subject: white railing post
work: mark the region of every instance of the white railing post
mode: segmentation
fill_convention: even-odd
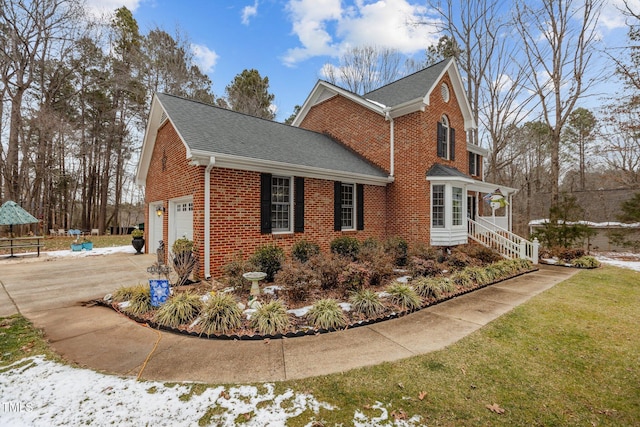
[[[519,256],[520,258],[525,259],[527,258],[526,241],[523,239],[521,239],[519,243]]]
[[[540,244],[537,238],[534,238],[532,245],[533,246],[532,255],[533,256],[531,256],[533,264],[538,264],[539,260],[538,258],[539,248]]]

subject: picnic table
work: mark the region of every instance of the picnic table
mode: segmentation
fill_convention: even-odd
[[[31,237],[0,238],[0,249],[10,249],[10,257],[15,257],[14,253],[14,249],[19,248],[37,248],[37,255],[39,258],[40,252],[40,248],[45,245],[40,240],[45,238],[42,236],[33,236]]]

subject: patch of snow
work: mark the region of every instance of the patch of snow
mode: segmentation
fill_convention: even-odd
[[[631,269],[636,271],[640,271],[640,255],[631,253],[600,253],[595,256],[597,260],[604,264],[610,265],[618,267]]]
[[[295,309],[290,309],[286,311],[296,316],[297,317],[301,317],[305,316],[312,307],[310,304],[309,306],[307,306]]]
[[[420,417],[416,415],[407,419],[399,419],[390,420],[388,409],[381,402],[377,402],[371,406],[371,410],[379,411],[380,415],[371,417],[366,416],[363,412],[358,411],[354,414],[353,425],[356,427],[383,426],[400,426],[405,427],[416,426],[420,426],[424,425]]]
[[[575,221],[566,223],[570,225],[578,224],[582,225],[586,225],[593,228],[640,228],[640,223],[635,223],[607,222],[602,222],[580,221]],[[549,223],[549,219],[537,219],[529,221],[529,226],[542,225]],[[562,223],[561,219],[558,223]]]
[[[396,282],[407,284],[411,278],[411,276],[407,275],[403,276],[402,276],[395,279]]]
[[[347,312],[351,311],[352,306],[351,304],[346,302],[343,302],[338,304],[342,309],[343,311],[347,311]]]
[[[263,288],[262,287],[262,292],[265,294],[274,295],[276,291],[281,289],[281,286],[271,285]]]
[[[71,257],[81,257],[92,256],[107,255],[117,253],[129,253],[133,254],[137,251],[130,245],[125,246],[118,246],[103,248],[95,248],[91,250],[74,251],[68,250],[53,251],[43,252],[47,256],[52,258]]]
[[[274,385],[224,387],[220,386],[208,388],[200,394],[194,393],[187,400],[180,396],[189,395],[192,386],[188,384],[168,386],[161,382],[143,382],[130,378],[122,378],[101,374],[85,369],[74,368],[37,356],[14,363],[0,374],[0,395],[5,397],[3,404],[13,410],[3,410],[0,417],[2,425],[11,426],[89,425],[198,425],[198,421],[209,411],[213,413],[211,421],[212,425],[235,426],[238,419],[247,420],[242,424],[248,426],[285,425],[288,419],[298,416],[307,410],[317,415],[321,409],[334,410],[331,405],[319,401],[309,394],[295,392],[290,389],[279,395],[274,392]]]

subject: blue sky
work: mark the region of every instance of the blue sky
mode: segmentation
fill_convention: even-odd
[[[270,92],[274,94],[278,120],[282,121],[292,113],[295,104],[302,104],[321,74],[322,66],[328,62],[336,62],[341,52],[350,47],[367,44],[396,48],[407,55],[423,59],[425,48],[438,39],[433,16],[423,0],[213,0],[89,0],[89,4],[94,4],[104,11],[112,11],[123,5],[132,10],[143,34],[158,26],[173,34],[177,28],[189,36],[199,65],[212,78],[214,94],[223,96],[225,87],[244,69],[256,68],[263,77],[269,77]],[[601,19],[600,31],[605,44],[615,46],[620,44],[625,34],[624,21],[615,6],[621,4],[623,0],[607,0]],[[420,26],[406,25],[415,21],[428,22]],[[640,0],[630,0],[633,6],[640,6]]]

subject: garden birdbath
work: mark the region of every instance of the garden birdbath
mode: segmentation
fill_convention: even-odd
[[[268,275],[263,272],[248,272],[243,274],[243,277],[251,282],[252,284],[250,292],[250,296],[257,298],[260,294],[259,281],[264,279]]]

